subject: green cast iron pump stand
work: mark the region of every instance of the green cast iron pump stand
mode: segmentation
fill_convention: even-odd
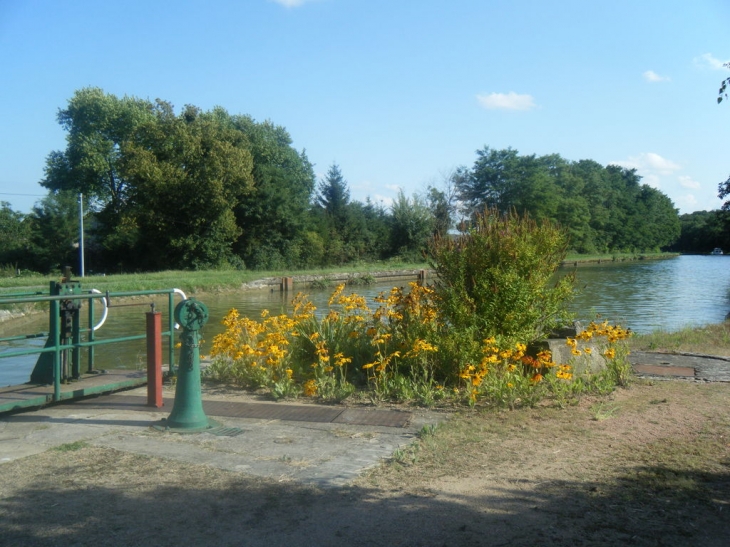
[[[175,309],[175,319],[182,329],[180,362],[178,367],[175,397],[172,411],[169,417],[156,426],[159,429],[169,430],[183,433],[201,431],[219,425],[208,419],[204,412],[202,402],[200,372],[200,356],[199,349],[201,336],[199,331],[207,321],[209,316],[207,308],[203,303],[191,298],[183,301]]]

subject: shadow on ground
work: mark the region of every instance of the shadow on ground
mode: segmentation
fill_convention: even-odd
[[[278,483],[208,468],[131,455],[108,449],[88,447],[76,451],[44,453],[47,462],[37,471],[19,480],[24,460],[4,464],[0,486],[0,526],[3,546],[129,545],[182,546],[196,545],[297,546],[600,546],[614,545],[718,547],[727,545],[730,534],[730,472],[719,474],[680,472],[664,467],[634,468],[611,484],[547,481],[538,485],[523,481],[489,484],[482,496],[466,497],[433,490],[395,491],[357,487],[319,489],[292,483]],[[136,472],[124,475],[118,470],[131,467]]]

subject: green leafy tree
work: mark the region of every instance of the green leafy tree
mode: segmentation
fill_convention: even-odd
[[[677,241],[671,246],[671,250],[688,253],[708,253],[717,247],[730,250],[730,212],[722,210],[713,211],[698,211],[688,214],[681,215],[679,219],[681,224],[681,234]]]
[[[251,269],[270,269],[299,266],[312,260],[312,255],[307,248],[314,230],[309,209],[315,182],[313,167],[304,151],[299,152],[292,145],[292,139],[284,127],[275,125],[269,121],[258,123],[249,116],[237,116],[229,117],[233,127],[245,136],[253,158],[253,185],[250,192],[240,198],[234,210],[237,223],[242,232],[234,246],[234,250]]]
[[[30,269],[44,273],[59,271],[66,266],[71,266],[74,272],[79,272],[79,252],[78,248],[79,234],[77,193],[68,191],[51,192],[37,204],[33,208],[29,216],[30,226],[30,247],[28,255],[28,264]]]
[[[728,179],[718,185],[718,196],[720,199],[724,199],[730,196],[730,176]],[[730,200],[727,200],[723,203],[722,208],[723,210],[730,211]]]
[[[433,226],[434,234],[445,235],[454,227],[458,213],[457,208],[458,200],[455,182],[459,176],[456,170],[455,170],[443,177],[443,182],[440,188],[429,186],[427,190],[427,198],[433,219],[434,224]]]
[[[12,209],[10,203],[0,200],[0,265],[12,265],[19,268],[30,268],[29,256],[30,236],[30,219],[25,215]]]
[[[455,179],[460,199],[466,204],[466,213],[472,215],[484,208],[494,208],[504,213],[511,211],[528,214],[536,220],[548,219],[557,221],[567,230],[571,248],[579,252],[646,251],[669,246],[679,234],[678,214],[668,197],[657,190],[640,183],[641,177],[633,170],[614,165],[604,167],[588,159],[570,163],[556,154],[544,156],[521,156],[513,149],[499,151],[486,148],[477,152],[477,159],[471,169],[460,168]]]
[[[730,86],[730,78],[727,78],[723,80],[722,79],[718,93],[717,104],[722,103],[723,99],[727,99],[728,96],[726,91],[728,86]],[[725,68],[730,68],[730,63],[724,63]]]
[[[464,205],[469,216],[486,208],[495,208],[504,212],[515,206],[518,191],[519,165],[519,156],[517,151],[511,148],[504,150],[495,150],[486,146],[482,149],[477,151],[477,157],[471,170],[464,168],[459,169],[456,178],[456,185],[459,198]]]
[[[423,253],[433,232],[434,219],[430,209],[425,199],[415,193],[410,199],[400,190],[391,208],[391,248],[393,253],[412,260],[419,260]]]
[[[126,97],[121,99],[93,87],[77,91],[66,109],[59,111],[59,121],[67,132],[67,149],[49,154],[42,184],[50,189],[83,192],[96,212],[95,234],[108,267],[130,270],[181,267],[199,268],[224,264],[263,266],[274,264],[296,265],[311,229],[309,206],[314,186],[313,169],[304,152],[294,150],[287,130],[270,122],[258,123],[248,116],[232,116],[220,107],[208,112],[187,105],[178,115],[166,101],[153,102]]]
[[[233,210],[241,196],[249,192],[252,186],[252,158],[243,135],[225,123],[215,112],[205,113],[189,105],[177,116],[169,103],[157,101],[154,120],[140,126],[134,143],[128,145],[121,163],[123,172],[129,181],[129,210],[141,235],[136,245],[144,258],[143,269],[210,267],[228,263],[232,255],[232,246],[240,234]]]
[[[46,160],[45,175],[40,184],[52,191],[66,190],[84,194],[102,208],[108,207],[117,214],[121,212],[127,199],[129,187],[128,181],[120,166],[127,144],[134,140],[138,127],[154,118],[154,104],[148,101],[129,97],[119,98],[98,88],[90,87],[76,91],[66,108],[58,111],[58,122],[67,133],[65,150],[51,152]]]

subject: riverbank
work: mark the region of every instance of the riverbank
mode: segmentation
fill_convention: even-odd
[[[95,288],[101,291],[120,292],[150,290],[165,288],[178,288],[190,294],[227,292],[244,289],[248,286],[255,286],[260,280],[275,279],[280,280],[285,277],[298,277],[327,278],[331,277],[364,278],[384,272],[418,271],[429,267],[424,263],[385,262],[350,266],[340,268],[316,269],[297,271],[257,271],[243,270],[169,271],[134,274],[88,275],[80,280],[84,288]],[[59,281],[59,276],[30,276],[22,277],[0,278],[0,294],[39,289],[45,291],[51,281]]]
[[[583,255],[569,254],[561,263],[561,267],[595,264],[626,262],[649,260],[659,260],[679,257],[681,253],[616,253],[605,255]]]
[[[189,294],[212,293],[251,289],[270,288],[280,285],[282,278],[291,277],[306,284],[346,282],[361,284],[371,278],[398,279],[402,277],[415,277],[423,270],[430,270],[428,263],[389,262],[350,265],[323,269],[262,271],[241,270],[169,271],[131,274],[87,275],[81,280],[84,287],[95,288],[102,291],[121,292],[170,288],[179,288]],[[654,253],[640,254],[621,253],[608,255],[568,255],[562,264],[567,266],[571,265],[662,259],[679,256],[672,253]],[[50,282],[59,280],[58,276],[33,276],[0,277],[0,294],[40,289],[45,292]]]

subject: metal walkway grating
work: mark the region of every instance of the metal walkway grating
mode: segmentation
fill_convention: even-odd
[[[312,405],[203,400],[203,407],[206,414],[210,416],[268,420],[294,421],[392,427],[405,427],[410,421],[412,414],[406,411],[371,409],[358,409]],[[170,398],[165,399],[163,408],[146,406],[146,397],[126,395],[110,395],[74,401],[72,405],[86,408],[132,410],[170,413],[173,407],[174,400]]]

